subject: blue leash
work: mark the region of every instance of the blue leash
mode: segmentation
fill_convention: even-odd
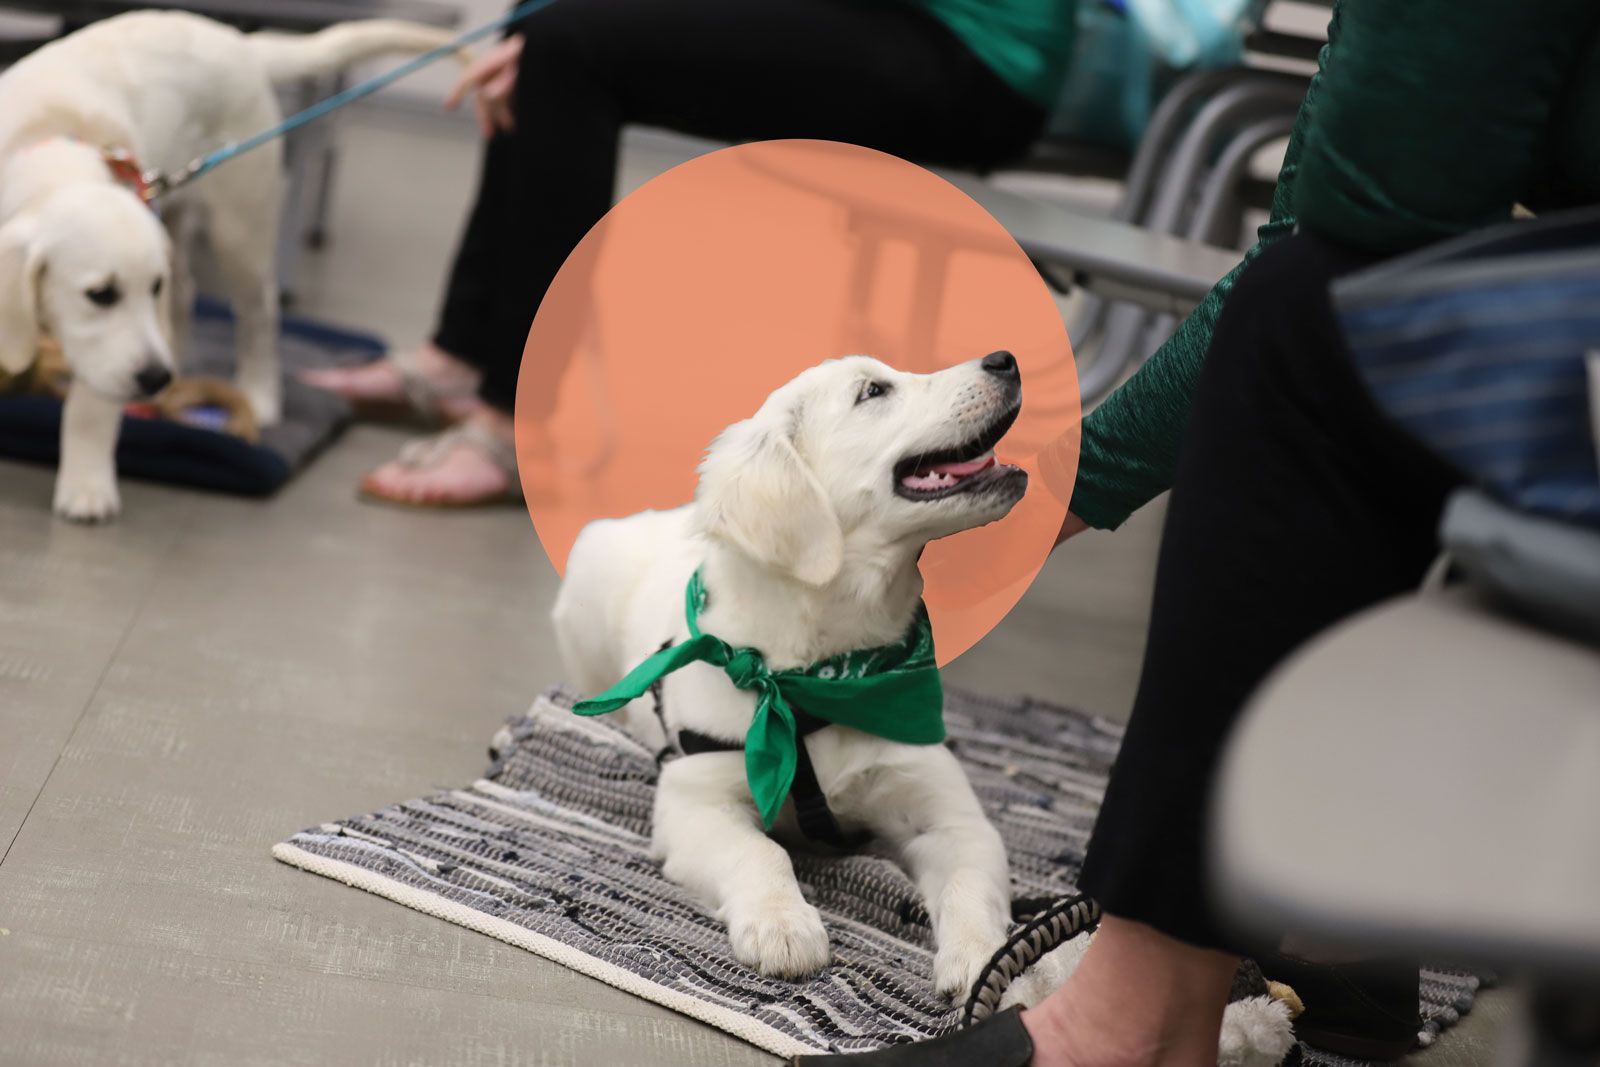
[[[462,49],[548,5],[556,0],[527,0],[507,13],[415,58],[392,70],[351,87],[289,117],[272,127],[241,141],[228,144],[196,159],[176,174],[168,175],[153,171],[142,176],[145,186],[144,199],[152,201],[186,185],[224,163],[320,119],[440,60],[456,54]]]

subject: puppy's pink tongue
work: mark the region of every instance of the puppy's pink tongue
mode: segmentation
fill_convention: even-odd
[[[992,452],[971,461],[938,464],[929,468],[930,473],[951,475],[958,478],[963,477],[976,473],[993,465],[996,461]]]

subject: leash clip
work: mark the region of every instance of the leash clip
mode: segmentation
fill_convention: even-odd
[[[142,172],[139,177],[140,194],[146,203],[151,203],[190,183],[205,169],[205,160],[197,159],[186,166],[174,176],[155,169]]]
[[[153,207],[155,201],[186,185],[208,169],[208,161],[206,157],[197,158],[174,174],[170,175],[158,169],[144,169],[131,151],[125,148],[104,149],[102,155],[105,163],[117,180],[132,189],[142,202]]]
[[[140,177],[141,191],[141,198],[147,203],[151,203],[171,190],[172,186],[166,175],[159,171],[151,170],[142,173]]]

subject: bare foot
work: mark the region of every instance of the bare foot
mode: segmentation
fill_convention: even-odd
[[[1107,915],[1077,970],[1062,987],[1021,1017],[1034,1044],[1033,1067],[1215,1067],[1223,1014],[1238,958],[1177,941],[1146,925]]]
[[[370,472],[361,482],[361,490],[368,495],[399,503],[424,506],[456,507],[515,501],[518,497],[512,417],[484,405],[473,411],[458,428],[408,444],[399,457]]]
[[[342,396],[356,408],[390,407],[400,410],[416,405],[416,392],[424,393],[423,405],[437,410],[419,410],[423,417],[438,417],[447,422],[459,422],[480,405],[475,393],[481,376],[477,369],[459,360],[429,342],[414,351],[354,366],[308,370],[298,373],[299,380]]]

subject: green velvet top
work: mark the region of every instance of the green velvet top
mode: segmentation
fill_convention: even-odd
[[[1221,307],[1238,273],[1263,246],[1300,227],[1379,253],[1396,253],[1507,219],[1516,203],[1537,210],[1600,202],[1600,2],[1575,0],[1336,0],[1327,44],[1295,123],[1266,224],[1241,264],[1223,278],[1146,365],[1085,418],[1071,511],[1093,527],[1112,528],[1171,485],[1194,386]],[[1043,477],[1058,490],[1068,482],[1069,441],[1043,456]]]
[[[911,0],[945,24],[969,50],[1021,94],[1047,110],[1054,104],[1074,41],[1076,0]]]

